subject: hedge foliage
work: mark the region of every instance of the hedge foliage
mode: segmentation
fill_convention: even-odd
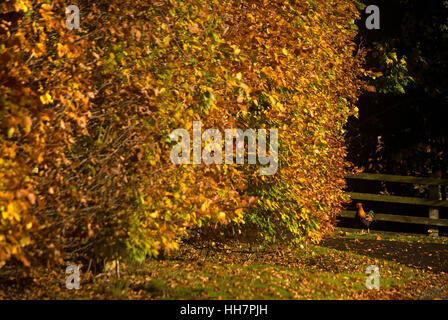
[[[57,260],[61,262],[74,252],[92,256],[120,258],[129,255],[139,260],[163,250],[176,249],[192,228],[207,226],[219,233],[225,224],[231,225],[237,233],[253,230],[264,240],[294,244],[318,240],[331,231],[336,217],[346,196],[343,192],[345,169],[344,125],[349,116],[358,113],[354,105],[360,86],[358,78],[359,60],[354,42],[358,13],[354,1],[303,0],[241,1],[234,0],[80,1],[81,29],[69,31],[65,25],[65,1],[13,0],[0,3],[1,24],[0,30],[0,264],[14,256],[28,266],[35,261]],[[203,128],[279,129],[279,168],[275,176],[258,175],[259,165],[175,165],[170,162],[170,132],[178,127],[191,131],[193,120],[201,120]]]

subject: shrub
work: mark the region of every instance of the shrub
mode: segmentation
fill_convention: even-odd
[[[138,260],[179,247],[179,241],[193,227],[212,226],[218,235],[229,222],[237,232],[246,232],[244,221],[267,241],[285,240],[293,244],[309,239],[316,241],[329,232],[343,200],[345,160],[344,125],[349,116],[356,113],[354,106],[358,92],[358,58],[354,53],[355,19],[358,14],[352,1],[182,1],[80,1],[81,27],[78,31],[65,28],[64,1],[15,1],[0,4],[3,23],[0,28],[1,83],[0,188],[0,263],[14,256],[26,263],[43,258],[62,261],[69,253],[118,258],[129,255]],[[175,165],[170,162],[170,132],[177,128],[191,129],[194,120],[200,120],[204,128],[279,128],[279,171],[274,176],[259,176],[259,165]]]

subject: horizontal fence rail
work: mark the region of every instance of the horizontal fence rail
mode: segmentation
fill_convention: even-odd
[[[357,175],[347,175],[346,178],[351,179],[365,180],[380,181],[402,183],[407,183],[425,185],[448,185],[448,179],[444,179],[427,177],[419,177],[405,176],[385,174],[361,173]]]
[[[432,219],[424,217],[419,217],[399,215],[388,214],[378,213],[375,212],[375,219],[379,221],[397,222],[402,223],[421,224],[425,225],[438,226],[448,226],[448,219]],[[341,217],[350,218],[355,218],[356,211],[350,210],[346,210],[341,213]]]
[[[448,219],[439,219],[439,208],[444,207],[448,207],[448,201],[441,199],[440,186],[444,186],[448,185],[448,179],[443,179],[435,177],[418,177],[384,174],[363,173],[356,175],[347,175],[346,179],[368,180],[372,181],[415,184],[422,185],[427,185],[429,190],[429,199],[414,197],[364,193],[356,192],[349,192],[351,199],[356,200],[403,204],[411,205],[428,206],[429,217],[416,217],[410,216],[379,213],[375,213],[375,218],[379,221],[397,222],[402,223],[419,224],[431,226],[430,234],[434,236],[438,236],[438,227],[448,227]],[[348,218],[355,218],[356,211],[347,210],[342,212],[341,216]]]
[[[349,192],[350,197],[355,200],[375,201],[380,202],[394,203],[405,204],[418,205],[438,207],[448,207],[448,201],[440,200],[435,200],[419,198],[399,196],[381,195],[365,193]]]

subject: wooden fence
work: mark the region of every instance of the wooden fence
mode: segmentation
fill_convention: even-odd
[[[390,182],[401,183],[407,183],[421,185],[427,185],[429,189],[429,199],[413,197],[398,196],[353,192],[348,192],[353,200],[358,200],[415,205],[428,206],[428,217],[419,217],[378,213],[375,212],[375,218],[379,221],[384,221],[417,224],[421,224],[430,226],[429,233],[434,236],[438,236],[439,232],[438,227],[443,226],[448,226],[448,219],[439,219],[439,208],[444,207],[448,207],[448,201],[442,199],[440,190],[440,186],[444,186],[448,185],[448,179],[415,177],[381,174],[362,173],[358,175],[350,175],[345,177],[348,179],[355,179]],[[347,210],[342,212],[342,217],[355,218],[356,211]]]

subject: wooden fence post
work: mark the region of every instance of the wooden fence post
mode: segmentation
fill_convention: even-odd
[[[434,200],[441,200],[441,196],[440,187],[439,185],[430,185],[429,188],[429,199]],[[432,219],[439,219],[439,209],[436,207],[429,207],[429,218]],[[439,235],[439,228],[436,226],[430,226],[429,230],[428,231],[430,236],[433,236],[438,237]],[[437,171],[432,174],[436,178],[441,178],[441,171]]]

